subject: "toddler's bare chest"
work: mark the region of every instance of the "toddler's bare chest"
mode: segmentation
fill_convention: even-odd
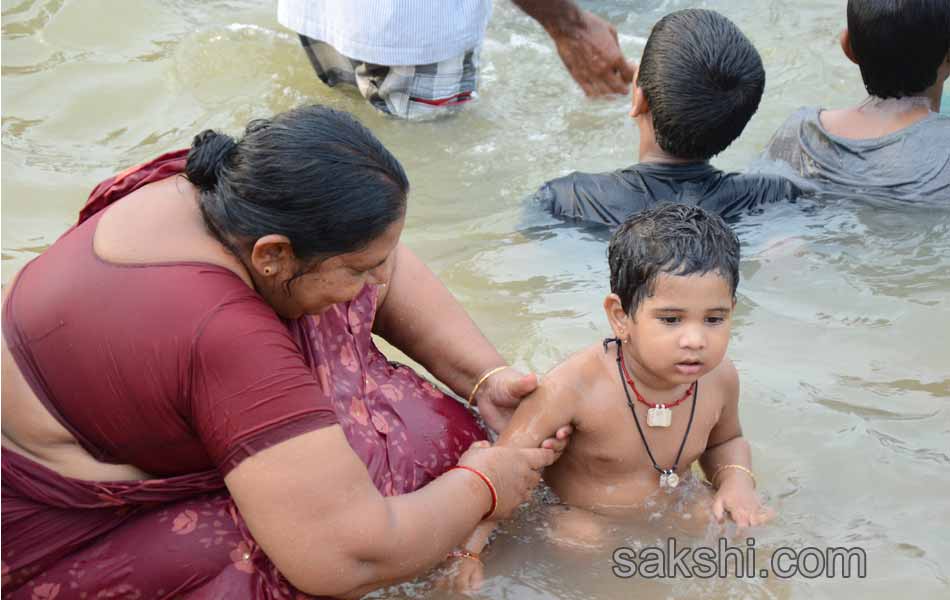
[[[643,473],[652,477],[655,473],[654,462],[662,469],[675,468],[681,471],[700,457],[705,450],[710,433],[718,421],[722,404],[718,397],[711,394],[704,397],[698,395],[694,412],[690,423],[691,401],[687,401],[671,410],[668,427],[648,425],[648,406],[635,404],[636,420],[626,402],[613,397],[589,402],[568,449],[574,464],[583,464],[590,470],[605,475],[630,475]]]

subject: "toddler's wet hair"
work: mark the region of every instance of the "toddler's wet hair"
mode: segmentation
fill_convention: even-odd
[[[621,225],[612,236],[608,250],[611,292],[619,295],[624,312],[633,316],[643,300],[654,294],[657,275],[664,274],[683,276],[716,272],[726,280],[734,298],[739,280],[740,245],[737,236],[721,218],[697,206],[681,204],[663,204],[632,216]]]

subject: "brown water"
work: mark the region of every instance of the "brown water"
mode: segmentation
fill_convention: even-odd
[[[207,1],[4,0],[2,54],[2,277],[4,282],[70,225],[92,185],[123,168],[188,143],[195,133],[210,126],[236,132],[247,121],[314,100],[349,110],[370,126],[403,162],[413,183],[406,240],[443,279],[505,355],[524,369],[546,370],[571,351],[608,332],[599,304],[608,287],[603,240],[595,233],[560,227],[531,227],[548,221],[524,207],[523,199],[545,180],[572,170],[609,170],[635,161],[636,131],[626,115],[627,100],[588,102],[568,78],[542,31],[504,0],[499,0],[484,49],[480,103],[450,120],[412,125],[379,117],[356,95],[327,89],[316,80],[293,35],[276,24],[274,3],[248,0]],[[867,552],[867,578],[624,580],[611,575],[610,550],[583,554],[553,548],[542,539],[543,514],[531,509],[493,543],[481,596],[493,599],[723,597],[947,597],[950,592],[950,406],[950,202],[940,209],[842,201],[779,207],[740,224],[744,256],[737,322],[731,352],[742,376],[742,418],[762,490],[781,515],[773,525],[755,533],[761,562],[780,546],[860,546]],[[741,168],[753,159],[785,116],[800,105],[842,106],[864,98],[859,73],[838,52],[836,36],[844,21],[844,0],[709,2],[702,4],[728,14],[754,40],[766,63],[769,84],[760,110],[740,140],[714,162],[722,168]],[[691,4],[674,0],[590,1],[589,5],[614,21],[628,56],[638,57],[651,24],[662,14]],[[662,513],[649,528],[617,526],[612,533],[614,545],[648,545],[665,536]],[[379,597],[423,596],[425,582],[384,592]]]

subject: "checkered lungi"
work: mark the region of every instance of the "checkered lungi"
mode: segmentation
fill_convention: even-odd
[[[300,35],[301,42],[319,78],[331,88],[340,83],[355,85],[364,97],[377,109],[391,115],[407,119],[413,119],[437,116],[477,98],[478,48],[472,49],[462,54],[437,63],[411,66],[387,66],[368,63],[343,56],[327,43]]]

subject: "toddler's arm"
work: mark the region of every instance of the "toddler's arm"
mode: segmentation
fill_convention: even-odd
[[[724,390],[725,402],[720,418],[710,434],[706,449],[699,461],[708,479],[717,489],[713,505],[713,514],[721,523],[726,513],[741,528],[764,524],[774,516],[774,512],[762,506],[755,491],[755,481],[751,468],[751,451],[748,443],[743,437],[738,415],[739,383],[738,375],[732,362],[726,357],[721,367],[722,371],[717,380]]]

